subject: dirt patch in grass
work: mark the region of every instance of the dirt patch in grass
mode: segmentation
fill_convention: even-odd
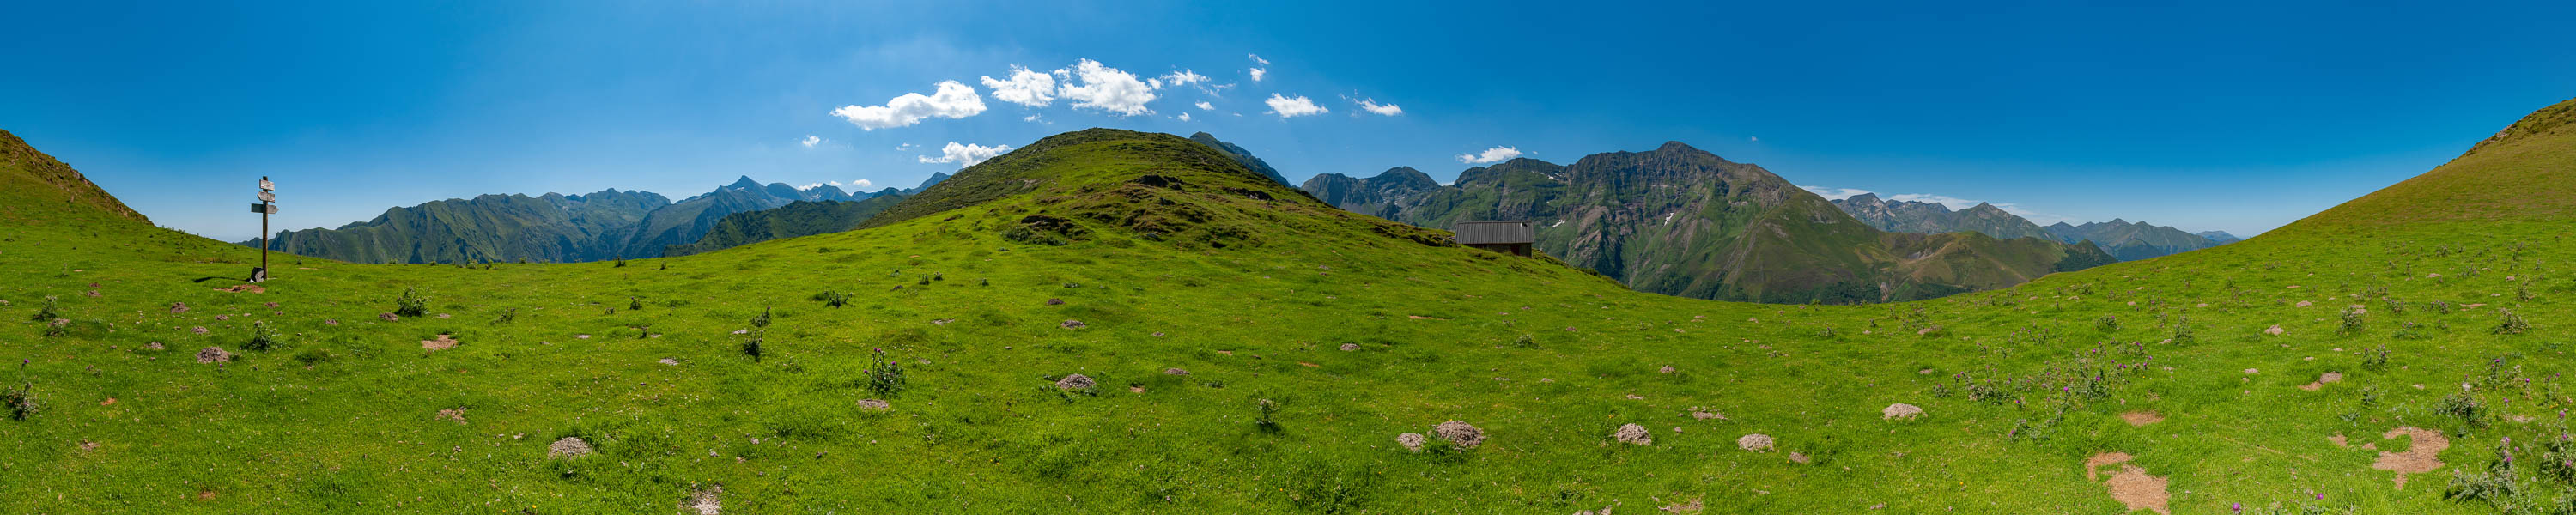
[[[857,406],[861,408],[873,411],[885,411],[890,409],[890,402],[882,399],[863,399],[856,402]]]
[[[197,362],[203,364],[221,362],[230,362],[233,358],[232,354],[218,347],[204,347],[196,355]]]
[[[464,417],[464,410],[460,408],[454,408],[450,409],[442,409],[437,412],[436,418],[440,419],[451,420],[460,425],[466,425],[467,421]]]
[[[1701,498],[1695,498],[1686,503],[1680,503],[1662,506],[1659,510],[1670,513],[1695,513],[1704,510],[1704,504]]]
[[[1635,424],[1626,424],[1617,429],[1613,436],[1619,442],[1637,445],[1651,445],[1653,441],[1650,432],[1642,426]]]
[[[265,288],[257,285],[247,284],[244,284],[217,290],[220,291],[240,293],[265,293]]]
[[[1757,452],[1766,452],[1772,449],[1775,443],[1773,438],[1766,434],[1749,434],[1739,438],[1738,445],[1742,450]]]
[[[2164,420],[2164,417],[2153,411],[2133,411],[2120,414],[2120,418],[2130,425],[2135,426],[2143,426]]]
[[[2327,438],[2328,441],[2338,447],[2348,447],[2348,442],[2346,437],[2342,435],[2334,435]]]
[[[2125,453],[2112,452],[2097,454],[2087,459],[2085,464],[2088,481],[2097,479],[2100,467],[2120,464],[2120,469],[2109,474],[2109,479],[2105,483],[2113,499],[2120,502],[2130,510],[2146,509],[2161,514],[2169,514],[2168,478],[2149,475],[2140,467],[2130,462],[2134,457]]]
[[[1416,452],[1420,452],[1427,440],[1425,436],[1419,433],[1406,432],[1399,434],[1396,438],[1397,442],[1409,451]]]
[[[1459,447],[1472,449],[1477,447],[1486,439],[1484,433],[1479,429],[1465,422],[1452,420],[1438,424],[1433,430],[1433,434],[1442,438]]]
[[[701,515],[719,515],[721,511],[721,485],[695,490],[681,501],[680,505],[683,512]]]
[[[2393,439],[2402,435],[2410,438],[2408,451],[2401,453],[2381,452],[2371,468],[2396,472],[2394,483],[2397,489],[2403,489],[2407,481],[2407,475],[2433,471],[2445,465],[2438,458],[2438,454],[2450,446],[2448,440],[2438,432],[2414,427],[2399,427],[2383,434],[2383,439]]]
[[[1912,419],[1920,416],[1925,412],[1919,407],[1910,404],[1899,403],[1892,404],[1882,410],[1883,419]]]
[[[436,339],[420,341],[422,348],[432,351],[445,350],[453,347],[459,343],[448,334],[439,334]]]
[[[564,437],[549,445],[548,458],[568,458],[582,456],[593,453],[593,447],[586,441],[577,437]]]

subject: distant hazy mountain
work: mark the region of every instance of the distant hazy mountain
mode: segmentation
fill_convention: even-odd
[[[1294,185],[1264,161],[1252,155],[1246,150],[1238,146],[1218,140],[1207,132],[1198,132],[1189,137],[1190,140],[1212,147],[1231,157],[1243,166],[1267,177],[1283,185]]]
[[[1870,192],[1830,202],[1870,226],[1888,231],[1931,234],[1965,231],[1973,231],[2001,239],[2032,237],[2052,239],[2058,238],[2040,226],[1987,203],[1982,203],[1964,210],[1954,211],[1939,203],[1914,201],[1886,201]]]
[[[1651,151],[1593,154],[1566,166],[1525,158],[1464,170],[1453,185],[1423,187],[1428,178],[1402,168],[1365,180],[1328,173],[1307,181],[1305,191],[1322,200],[1417,226],[1446,229],[1463,220],[1536,220],[1537,249],[1572,264],[1592,269],[1641,291],[1726,300],[1848,303],[1920,299],[2007,286],[2048,274],[2113,262],[2111,256],[2090,245],[2064,243],[2044,235],[2006,240],[1971,232],[1924,234],[1881,231],[1757,165],[1731,162],[1675,141]]]
[[[674,202],[655,193],[611,189],[584,195],[484,195],[471,199],[451,199],[392,209],[372,220],[329,229],[282,231],[272,238],[271,249],[297,254],[355,262],[406,262],[542,261],[567,262],[659,257],[666,247],[697,243],[728,214],[772,209],[800,201],[858,201],[874,195],[853,195],[831,185],[800,189],[781,183],[762,184],[745,177],[711,192]]]
[[[1942,204],[1929,202],[1883,200],[1874,194],[1866,193],[1830,202],[1870,226],[1889,231],[1931,234],[1965,231],[1973,231],[2000,238],[2036,237],[2072,243],[2090,241],[2120,260],[2143,259],[2214,246],[2241,239],[2220,231],[2192,234],[2174,228],[2115,220],[2107,223],[2088,223],[2080,226],[2061,223],[2043,227],[1984,202],[1965,210],[1952,211]]]
[[[763,241],[846,231],[855,228],[870,217],[910,197],[901,190],[888,188],[859,201],[834,200],[814,201],[799,201],[773,209],[732,213],[721,218],[696,242],[684,245],[670,245],[663,250],[661,256],[679,256],[708,252]]]
[[[2210,240],[2216,244],[2225,244],[2244,240],[2242,238],[2223,231],[2205,231],[2194,234]]]
[[[1442,186],[1428,175],[1410,167],[1396,167],[1369,178],[1353,178],[1339,174],[1319,174],[1309,179],[1301,188],[1323,201],[1349,211],[1390,219],[1396,218],[1396,214],[1412,206],[1428,193],[1438,190]]]
[[[2124,261],[2150,258],[2215,246],[2219,244],[2211,239],[2170,227],[2115,219],[2109,222],[2091,222],[2079,226],[2061,222],[2047,227],[2050,232],[2067,241],[2091,241],[2116,257]]]

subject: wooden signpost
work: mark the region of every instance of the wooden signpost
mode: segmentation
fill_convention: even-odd
[[[279,211],[275,203],[274,184],[264,175],[258,184],[261,191],[256,196],[261,202],[250,206],[251,212],[262,214],[261,245],[262,254],[260,266],[254,269],[248,282],[263,282],[268,278],[269,216]]]

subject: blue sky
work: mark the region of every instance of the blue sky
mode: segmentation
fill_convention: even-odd
[[[936,162],[948,144],[1016,147],[1049,134],[1097,126],[1186,134],[1203,130],[1248,148],[1297,181],[1318,173],[1366,174],[1412,165],[1446,182],[1468,166],[1460,157],[1502,147],[1552,162],[1680,140],[1735,161],[1758,163],[1802,186],[2005,203],[2040,222],[2124,219],[2249,236],[2425,171],[2527,112],[2576,95],[2576,54],[2563,37],[2576,3],[2403,4],[2348,2],[1704,3],[1199,3],[1129,2],[599,2],[320,3],[246,6],[57,1],[11,7],[0,93],[0,126],[68,162],[162,225],[229,240],[255,236],[258,219],[242,211],[260,174],[281,183],[280,228],[330,227],[374,217],[388,207],[480,194],[641,189],[683,198],[747,175],[766,182],[908,185],[961,164]],[[1046,104],[983,83],[1009,80],[1016,65],[1053,79]],[[1186,85],[1166,82],[1180,70],[1206,77]]]

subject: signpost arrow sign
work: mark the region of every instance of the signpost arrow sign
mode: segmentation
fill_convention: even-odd
[[[262,214],[261,241],[261,262],[259,267],[253,270],[249,282],[264,282],[268,277],[268,254],[269,248],[268,217],[278,212],[278,207],[272,203],[276,200],[273,192],[275,184],[266,177],[262,177],[258,184],[261,191],[256,195],[261,202],[250,206],[252,212]]]

